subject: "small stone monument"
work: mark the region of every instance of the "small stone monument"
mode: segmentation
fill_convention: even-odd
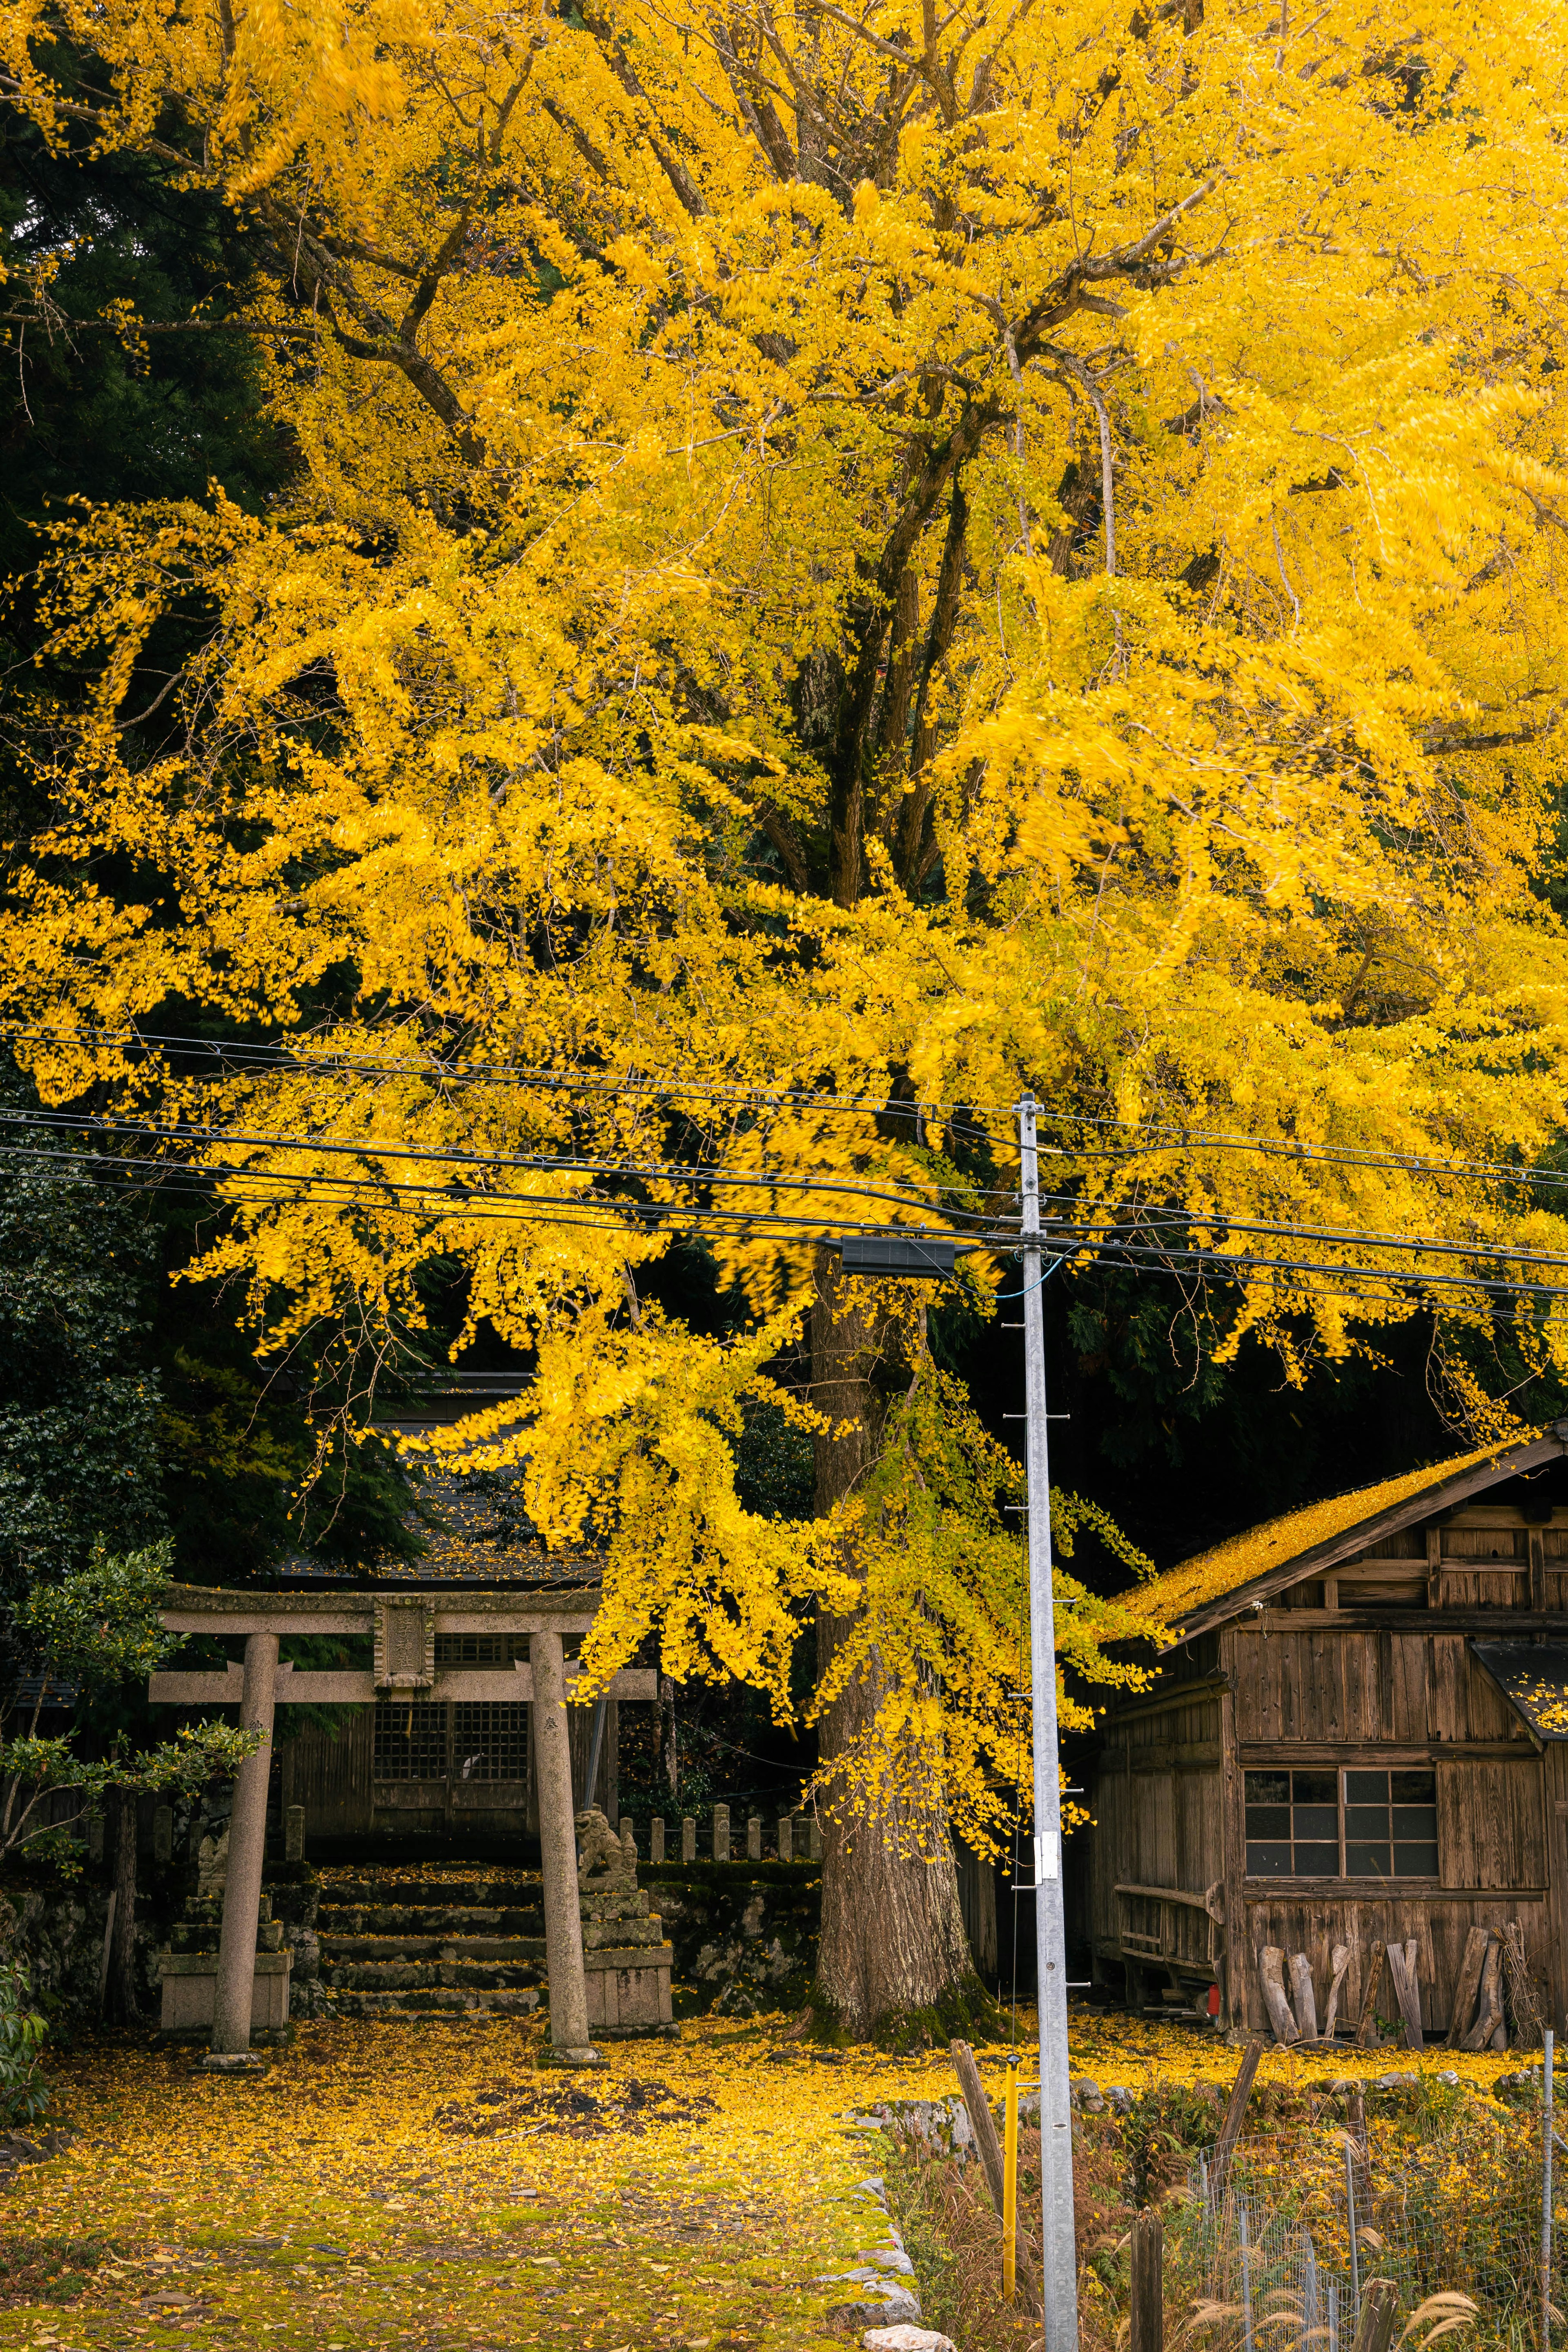
[[[728,1862],[730,1858],[730,1816],[728,1805],[718,1804],[713,1807],[712,1822],[712,1858],[714,1862]]]
[[[696,1858],[696,1846],[697,1826],[694,1817],[683,1817],[681,1824],[681,1860],[683,1864],[692,1864]]]
[[[661,1919],[650,1913],[648,1894],[637,1889],[635,1843],[628,1821],[624,1843],[598,1808],[589,1808],[576,1815],[579,1889],[589,2029],[594,2039],[679,2038],[679,2027],[673,2023],[670,1979],[674,1951],[663,1938]]]
[[[649,1860],[652,1864],[663,1864],[665,1858],[665,1824],[662,1817],[653,1817],[650,1823]]]
[[[760,1862],[762,1858],[762,1822],[760,1817],[752,1816],[747,1819],[747,1858],[752,1862]]]
[[[793,1859],[793,1816],[787,1814],[779,1818],[777,1827],[778,1858],[781,1863],[790,1863]]]
[[[198,1850],[196,1899],[201,1902],[215,1902],[220,1906],[226,1890],[229,1833],[226,1823],[218,1837],[215,1837],[210,1832],[203,1837]]]
[[[206,2039],[213,2028],[228,1843],[226,1827],[221,1837],[205,1836],[199,1852],[197,1893],[185,1900],[183,1916],[173,1925],[169,1945],[159,1953],[162,2030],[168,2035],[186,2039]],[[271,1896],[260,1896],[252,2000],[252,2039],[278,2041],[288,2037],[292,1952],[283,1948],[283,1925],[271,1917]]]

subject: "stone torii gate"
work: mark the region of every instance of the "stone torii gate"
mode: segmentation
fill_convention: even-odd
[[[426,1587],[246,1591],[192,1586],[171,1587],[159,1613],[166,1631],[245,1637],[245,1660],[222,1671],[163,1672],[150,1676],[149,1699],[155,1703],[238,1706],[241,1727],[263,1733],[262,1748],[241,1765],[235,1787],[217,1966],[211,2052],[230,2058],[249,2052],[273,1715],[277,1704],[363,1704],[397,1691],[427,1699],[531,1704],[537,1768],[552,2055],[562,2065],[602,2063],[590,2040],[578,1887],[574,1811],[565,1705],[577,1671],[564,1663],[563,1637],[590,1630],[598,1596],[590,1589]],[[374,1659],[371,1669],[312,1670],[279,1664],[281,1635],[369,1636]],[[526,1635],[530,1659],[504,1667],[436,1667],[437,1634]],[[604,1695],[631,1700],[657,1698],[657,1674],[634,1668],[616,1675]]]

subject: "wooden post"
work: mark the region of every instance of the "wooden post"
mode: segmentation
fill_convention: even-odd
[[[1315,2041],[1318,2037],[1318,2024],[1313,1984],[1310,1965],[1304,1952],[1290,1957],[1289,1970],[1294,2003],[1294,2011],[1300,2034],[1303,2040]]]
[[[1224,2116],[1210,2170],[1211,2196],[1215,2210],[1223,2201],[1228,2168],[1240,2132],[1263,2048],[1262,2039],[1255,2038],[1247,2043]]]
[[[956,2040],[949,2045],[994,2209],[1000,2221],[1005,2211],[1005,2167],[994,2121],[969,2044]],[[1016,2273],[1034,2284],[1036,2268],[1020,2227],[1015,2232]]]
[[[1393,2280],[1379,2278],[1369,2283],[1363,2296],[1360,2317],[1355,2332],[1352,2352],[1388,2352],[1397,2316],[1397,2287]]]
[[[1476,2013],[1483,1969],[1490,1939],[1488,1928],[1472,1925],[1468,1934],[1452,1999],[1450,2021],[1446,2038],[1447,2047],[1459,2047]]]
[[[1228,2031],[1243,2030],[1250,2024],[1244,1957],[1250,1944],[1247,1934],[1244,1893],[1245,1860],[1245,1787],[1238,1749],[1236,1701],[1237,1635],[1228,1631],[1220,1635],[1220,1664],[1227,1678],[1220,1698],[1222,1803],[1222,1897],[1225,1938],[1224,1994],[1226,2021]]]
[[[1322,2037],[1327,2042],[1334,2040],[1342,1987],[1348,1970],[1351,1956],[1350,1946],[1335,1945],[1331,1951],[1332,1973]]]
[[[1386,1954],[1384,1942],[1375,1939],[1372,1944],[1368,1972],[1363,1992],[1361,2012],[1356,2040],[1360,2047],[1374,2047],[1378,2043],[1377,2002]]]
[[[1016,2290],[1018,2143],[1018,2062],[1016,2054],[1009,2058],[1006,2072],[1004,2140],[1003,2255],[1003,2298],[1009,2305],[1014,2301]]]
[[[547,2063],[565,2066],[599,2065],[605,2062],[589,2039],[563,1646],[560,1633],[535,1631],[529,1638],[532,1675],[534,1745],[537,1753],[541,1843],[547,1954],[550,2041]]]
[[[215,2014],[211,2050],[216,2056],[248,2053],[265,1842],[267,1796],[270,1768],[279,1641],[276,1633],[257,1631],[247,1635],[240,1713],[241,1728],[264,1734],[259,1749],[241,1763],[235,1786],[215,1995]]]
[[[1386,1956],[1401,2012],[1407,2045],[1414,2052],[1418,2053],[1425,2047],[1425,2033],[1421,2015],[1415,1968],[1417,1946],[1414,1938],[1402,1945],[1393,1941],[1386,1947]]]
[[[1500,1939],[1493,1933],[1489,1937],[1480,1981],[1479,2002],[1475,2022],[1464,2035],[1460,2046],[1468,2051],[1479,2051],[1488,2046],[1502,2019]]]
[[[1163,2352],[1163,2225],[1158,2210],[1146,2207],[1135,2215],[1131,2234],[1130,2352]]]
[[[1261,1950],[1259,1970],[1265,2001],[1277,2040],[1281,2045],[1289,2046],[1300,2040],[1300,2029],[1284,1990],[1283,1977],[1284,1954],[1281,1948],[1269,1946]]]

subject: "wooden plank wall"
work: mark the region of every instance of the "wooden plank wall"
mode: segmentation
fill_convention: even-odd
[[[1526,1727],[1469,1654],[1464,1633],[1322,1627],[1300,1632],[1273,1624],[1265,1632],[1237,1628],[1227,1640],[1237,1670],[1237,1737],[1244,1747],[1282,1744],[1372,1746],[1385,1742],[1416,1748],[1441,1741],[1508,1742],[1524,1756],[1533,1753]]]
[[[285,1805],[300,1804],[305,1809],[307,1846],[312,1831],[336,1835],[366,1833],[372,1829],[374,1707],[368,1705],[334,1710],[336,1737],[325,1727],[313,1721],[278,1745]]]
[[[1518,1919],[1532,1962],[1544,1977],[1552,1966],[1546,1769],[1523,1724],[1468,1652],[1465,1634],[1390,1628],[1280,1630],[1277,1619],[1266,1629],[1231,1628],[1224,1647],[1236,1676],[1236,1734],[1240,1769],[1316,1762],[1430,1764],[1436,1776],[1440,1893],[1415,1888],[1384,1895],[1247,1883],[1240,1895],[1246,2023],[1268,2030],[1257,1974],[1258,1952],[1268,1944],[1309,1954],[1321,2014],[1337,1941],[1352,1948],[1349,2000],[1354,2009],[1372,1940],[1415,1937],[1424,2020],[1443,2031],[1468,1927]],[[1245,1859],[1230,1856],[1231,1872],[1239,1879]]]
[[[1334,1896],[1286,1895],[1266,1898],[1249,1891],[1246,1907],[1249,1939],[1247,2024],[1267,2035],[1270,2029],[1257,1981],[1257,1954],[1268,1944],[1289,1953],[1305,1952],[1311,1965],[1320,2021],[1325,2013],[1334,1944],[1346,1944],[1352,1954],[1341,2005],[1342,2012],[1358,2017],[1372,1942],[1415,1937],[1422,2016],[1427,2031],[1447,2032],[1451,1999],[1468,1932],[1472,1926],[1498,1927],[1515,1919],[1521,1925],[1531,1962],[1546,1959],[1549,1928],[1547,1902],[1540,1894],[1531,1900],[1502,1893],[1474,1901],[1442,1897],[1342,1899]],[[1396,2021],[1398,2012],[1386,1971],[1378,2001],[1381,2014]]]
[[[1210,1921],[1201,1910],[1116,1895],[1118,1884],[1178,1889],[1202,1895],[1221,1874],[1215,1857],[1222,1852],[1220,1744],[1221,1691],[1213,1685],[1184,1693],[1177,1685],[1165,1703],[1119,1711],[1110,1720],[1093,1785],[1089,1879],[1089,1936],[1095,1948],[1118,1947],[1124,1930],[1161,1940],[1168,1956],[1205,1970],[1210,1960]]]

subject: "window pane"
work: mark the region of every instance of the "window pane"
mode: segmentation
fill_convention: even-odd
[[[1436,1775],[1432,1770],[1395,1770],[1391,1775],[1393,1802],[1397,1803],[1436,1805]]]
[[[1290,1833],[1290,1813],[1288,1805],[1268,1805],[1248,1804],[1246,1810],[1246,1827],[1248,1837],[1265,1839],[1288,1839]]]
[[[1394,1849],[1394,1875],[1437,1877],[1437,1849],[1436,1843],[1397,1843]]]
[[[1368,1839],[1386,1839],[1389,1834],[1389,1814],[1387,1807],[1367,1805],[1354,1806],[1347,1804],[1345,1811],[1345,1832],[1347,1838]]]
[[[1333,1804],[1317,1804],[1304,1805],[1298,1802],[1294,1809],[1293,1833],[1296,1839],[1331,1840],[1337,1846],[1339,1832],[1338,1807]],[[1411,1834],[1421,1834],[1419,1828]]]
[[[1336,1840],[1333,1843],[1297,1843],[1294,1848],[1296,1874],[1303,1876],[1321,1876],[1337,1877],[1339,1874],[1339,1847]]]
[[[1338,1798],[1337,1775],[1333,1769],[1307,1771],[1297,1770],[1291,1774],[1293,1801],[1297,1804],[1323,1804],[1337,1807]]]
[[[1363,1803],[1387,1803],[1389,1777],[1387,1771],[1348,1770],[1345,1774],[1345,1794],[1347,1804]]]
[[[1349,1876],[1387,1876],[1391,1874],[1391,1848],[1388,1844],[1350,1843],[1347,1840],[1346,1855],[1346,1872]]]
[[[1270,1843],[1248,1842],[1247,1847],[1247,1872],[1251,1876],[1288,1876],[1292,1874],[1291,1849],[1289,1843]]]
[[[1392,1823],[1394,1839],[1435,1843],[1436,1837],[1436,1807],[1428,1805],[1396,1805],[1393,1808]]]
[[[1249,1770],[1245,1773],[1245,1800],[1247,1804],[1288,1804],[1289,1801],[1289,1776],[1288,1772],[1272,1772]]]

